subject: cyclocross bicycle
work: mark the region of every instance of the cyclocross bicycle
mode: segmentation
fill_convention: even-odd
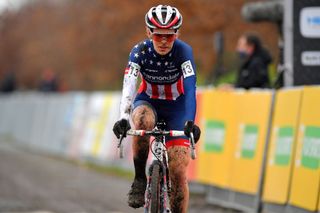
[[[165,122],[157,122],[156,126],[153,130],[149,131],[143,130],[131,130],[127,131],[127,135],[138,136],[153,136],[154,138],[151,143],[152,162],[148,169],[149,173],[147,185],[145,194],[145,198],[144,213],[165,213],[170,212],[169,200],[169,196],[171,189],[171,184],[169,176],[168,161],[168,157],[167,150],[165,144],[165,136],[174,136],[172,137],[185,136],[184,131],[170,130],[165,130]],[[195,145],[194,137],[192,131],[189,138],[190,142],[191,158],[194,159],[196,158]],[[123,148],[122,141],[124,137],[121,135],[118,145],[120,152],[120,157],[123,158]],[[193,126],[193,122],[188,122],[187,125],[191,128]]]

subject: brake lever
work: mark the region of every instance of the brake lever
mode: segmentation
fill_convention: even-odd
[[[123,151],[123,147],[122,142],[125,137],[123,133],[121,136],[120,134],[120,137],[117,148],[119,148],[119,157],[122,158],[124,157]]]
[[[195,145],[194,136],[193,132],[190,132],[190,139],[191,153],[191,157],[193,160],[196,159]]]

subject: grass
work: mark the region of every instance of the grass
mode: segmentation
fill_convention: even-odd
[[[79,164],[87,168],[95,171],[99,173],[106,174],[122,178],[130,180],[132,180],[134,176],[134,173],[130,171],[116,167],[107,166],[101,165],[95,163],[89,162],[84,162]]]

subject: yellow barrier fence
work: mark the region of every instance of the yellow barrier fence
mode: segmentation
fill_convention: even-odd
[[[293,176],[291,187],[291,190],[289,202],[291,205],[306,209],[314,212],[318,208],[319,196],[320,170],[320,87],[304,87],[303,92],[302,101],[297,143],[297,148],[295,158]]]
[[[233,152],[234,142],[234,111],[234,93],[214,90],[209,90],[203,92],[202,107],[203,112],[202,123],[202,142],[200,145],[199,160],[198,179],[201,183],[211,184],[225,188],[229,188],[229,183],[231,167],[231,156]]]
[[[264,146],[266,141],[267,130],[270,113],[272,97],[272,91],[261,91],[242,92],[235,92],[235,108],[236,130],[235,151],[233,157],[233,165],[231,179],[231,189],[238,192],[250,194],[256,194],[259,189],[259,184],[261,168],[264,150]]]
[[[296,136],[301,99],[302,89],[291,89],[287,90],[282,90],[277,92],[275,99],[275,104],[273,116],[273,120],[268,156],[265,178],[265,182],[263,190],[263,201],[280,204],[286,204],[288,200],[289,191],[292,169],[293,158],[295,147]]]
[[[263,156],[267,154],[266,169],[264,175],[264,184],[262,188],[264,202],[281,206],[285,209],[290,206],[301,208],[307,211],[316,211],[320,209],[320,197],[319,193],[320,185],[320,87],[301,87],[299,88],[285,89],[277,91],[272,116],[270,117],[273,94],[272,90],[262,90],[244,91],[240,90],[232,91],[206,90],[202,92],[201,112],[202,139],[198,146],[199,154],[194,176],[196,181],[218,188],[210,192],[210,196],[219,196],[215,199],[211,199],[219,202],[222,200],[228,206],[232,206],[236,202],[233,197],[233,193],[243,193],[254,197],[260,200],[261,179],[263,160]],[[272,118],[272,124],[268,138],[268,124]],[[264,149],[267,141],[268,148]],[[221,197],[219,192],[225,193]]]

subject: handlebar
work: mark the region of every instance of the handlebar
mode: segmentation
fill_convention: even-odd
[[[163,130],[154,129],[152,130],[128,130],[126,134],[128,135],[135,136],[173,136],[171,137],[185,136],[184,131],[175,130],[171,130],[167,131]],[[194,136],[192,132],[190,134],[190,139],[189,137],[190,142],[191,154],[191,158],[194,159],[196,158],[195,147],[195,145]],[[123,158],[123,151],[122,140],[124,139],[124,135],[121,135],[118,145],[118,147],[120,150],[120,158]]]
[[[176,137],[181,136],[185,136],[184,131],[172,130],[168,131],[158,130],[149,130],[151,131],[143,130],[128,130],[127,133],[127,135],[138,136],[171,136]]]

